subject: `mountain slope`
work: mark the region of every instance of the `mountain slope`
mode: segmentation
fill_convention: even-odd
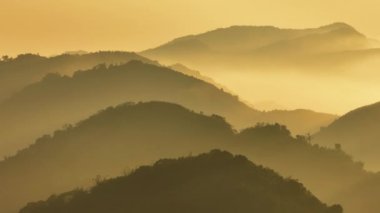
[[[137,169],[129,175],[108,180],[102,182],[88,191],[79,190],[51,197],[47,201],[29,204],[19,213],[51,213],[55,212],[80,213],[84,212],[103,213],[112,211],[113,213],[130,212],[146,213],[151,212],[164,212],[205,213],[213,212],[230,213],[234,212],[299,213],[342,213],[341,207],[337,205],[330,207],[322,203],[299,183],[290,179],[285,179],[269,169],[265,169],[250,162],[244,156],[234,156],[227,152],[215,150],[207,154],[203,154],[198,156],[175,159],[165,159],[158,161],[152,166],[145,166]]]
[[[217,66],[219,68],[225,67],[237,69],[247,67],[255,67],[263,65],[268,66],[282,66],[287,65],[296,66],[299,62],[317,64],[326,63],[326,61],[316,59],[315,55],[334,52],[361,50],[371,48],[372,41],[356,30],[351,26],[344,23],[335,23],[330,25],[309,29],[284,29],[268,26],[235,26],[227,28],[223,28],[201,34],[182,37],[174,40],[156,48],[150,49],[141,53],[142,55],[159,60],[166,63],[184,63],[196,68],[213,67]]]
[[[380,194],[380,173],[371,176],[356,184],[351,187],[349,187],[336,196],[346,198],[342,200],[342,204],[344,205],[346,209],[350,209],[351,212],[356,212],[377,213],[380,208],[380,204],[378,201]]]
[[[146,63],[156,63],[134,53],[122,52],[96,52],[98,53],[73,54],[67,53],[62,55],[51,57],[45,57],[37,55],[29,54],[20,55],[16,58],[12,59],[8,59],[5,61],[0,61],[0,102],[26,86],[30,84],[38,81],[48,73],[57,73],[69,75],[78,70],[89,69],[99,64],[116,64],[125,63],[131,60],[140,60]]]
[[[233,130],[220,116],[207,116],[194,113],[178,105],[156,102],[151,103],[126,104],[113,108],[109,108],[79,123],[75,127],[69,126],[62,130],[55,131],[53,136],[43,136],[28,148],[22,150],[16,155],[0,162],[0,208],[6,212],[13,212],[27,201],[45,198],[50,194],[65,191],[77,186],[82,186],[90,183],[93,178],[99,175],[108,177],[118,175],[123,171],[127,171],[139,165],[146,164],[163,157],[174,157],[207,151],[216,147],[224,147],[226,142],[233,136]]]
[[[234,96],[211,84],[187,75],[182,74],[168,68],[147,64],[137,61],[132,61],[126,64],[117,66],[98,66],[90,70],[77,72],[71,77],[54,74],[48,75],[41,81],[25,88],[0,104],[0,132],[0,155],[9,154],[29,143],[40,135],[51,132],[67,124],[74,123],[89,116],[103,108],[120,104],[129,101],[147,101],[156,100],[177,103],[198,112],[202,111],[207,114],[215,114],[222,115],[237,128],[241,128],[253,125],[259,122],[275,121],[275,118],[266,119],[265,113],[252,109],[240,101],[238,97]],[[287,116],[288,112],[284,111],[275,116],[292,130],[313,130],[327,124],[317,119],[323,114],[309,112],[311,117],[301,125],[294,121],[300,119],[296,116]],[[331,116],[331,121],[336,117]]]
[[[210,114],[221,114],[235,125],[240,126],[248,126],[255,123],[255,115],[261,113],[242,103],[235,97],[208,83],[166,68],[143,63],[139,61],[132,61],[126,64],[118,66],[100,66],[87,71],[78,71],[71,77],[50,74],[41,81],[25,88],[20,92],[0,104],[0,129],[4,130],[0,136],[2,155],[18,148],[23,147],[42,134],[49,133],[67,124],[74,123],[91,115],[104,108],[129,101],[146,101],[157,100],[178,103],[193,110]]]
[[[46,135],[40,138],[31,146],[0,162],[0,209],[9,212],[13,212],[28,201],[44,199],[51,194],[69,190],[75,187],[87,185],[98,175],[105,177],[111,177],[134,168],[140,165],[149,163],[159,158],[180,156],[207,151],[216,148],[225,149],[244,154],[254,161],[274,169],[283,175],[295,177],[301,181],[319,197],[327,201],[337,202],[341,200],[331,200],[332,196],[368,175],[362,168],[362,164],[353,162],[351,158],[340,150],[322,148],[311,144],[303,137],[294,138],[286,128],[280,125],[262,126],[247,129],[237,134],[225,120],[217,115],[209,116],[197,114],[177,105],[158,102],[150,103],[126,104],[113,108],[109,108],[73,126],[68,126],[64,129],[55,131],[53,135]],[[322,183],[326,187],[319,187]]]
[[[331,146],[337,144],[341,144],[344,150],[353,155],[357,159],[364,161],[368,168],[378,171],[380,168],[380,160],[378,153],[380,150],[380,103],[375,103],[352,111],[343,116],[321,131],[314,136],[314,142],[320,144]]]
[[[318,132],[322,128],[327,126],[331,123],[338,118],[338,116],[326,113],[321,113],[303,109],[298,109],[296,110],[290,110],[292,111],[284,110],[279,110],[267,111],[261,114],[258,119],[270,123],[278,123],[286,125],[290,129],[293,134],[312,134]]]

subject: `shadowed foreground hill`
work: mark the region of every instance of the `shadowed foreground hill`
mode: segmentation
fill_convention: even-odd
[[[165,159],[157,161],[153,166],[142,166],[127,176],[112,179],[101,182],[88,191],[79,190],[51,197],[46,201],[28,204],[20,213],[81,213],[85,212],[100,213],[106,213],[111,212],[115,213],[130,212],[149,213],[153,212],[162,213],[172,212],[195,213],[207,213],[214,212],[229,213],[238,212],[243,213],[254,212],[277,213],[342,213],[342,208],[337,205],[329,207],[322,203],[299,183],[291,179],[285,179],[271,170],[255,165],[242,156],[234,156],[228,152],[214,151],[194,157],[174,159]]]
[[[17,58],[0,61],[0,102],[26,86],[30,84],[38,81],[44,77],[47,73],[57,73],[69,75],[78,70],[85,69],[89,69],[99,64],[105,63],[108,64],[116,64],[125,63],[131,60],[140,60],[149,63],[156,63],[134,53],[124,52],[96,52],[98,53],[74,54],[67,54],[51,57],[46,57],[30,54],[19,55]]]
[[[236,133],[224,119],[216,115],[208,116],[194,113],[178,105],[159,102],[126,104],[113,108],[109,108],[73,126],[69,126],[65,129],[56,131],[53,136],[44,136],[40,138],[32,145],[0,163],[0,209],[9,212],[13,212],[30,201],[45,199],[48,195],[69,190],[76,187],[88,185],[95,176],[100,175],[107,178],[118,175],[122,172],[143,164],[151,163],[155,159],[180,156],[207,151],[216,148],[225,149],[244,154],[254,161],[274,169],[284,176],[291,176],[300,180],[320,198],[324,200],[339,203],[339,199],[333,200],[329,199],[343,189],[359,181],[367,175],[360,163],[354,163],[350,157],[340,150],[323,148],[309,143],[302,137],[294,138],[286,128],[280,125],[261,125]]]
[[[314,136],[313,142],[324,145],[333,146],[336,144],[341,144],[344,150],[365,163],[368,168],[372,170],[379,171],[380,167],[380,159],[379,155],[380,149],[380,103],[374,104],[359,108],[348,113],[337,120]]]
[[[321,117],[326,118],[324,114],[309,112],[310,117],[304,121],[303,116],[286,116],[291,112],[283,111],[274,117],[270,115],[270,120],[265,117],[271,113],[266,113],[255,110],[242,103],[238,98],[209,83],[167,68],[143,63],[139,61],[132,61],[126,64],[118,66],[110,66],[100,65],[90,70],[77,72],[71,77],[54,74],[47,75],[43,80],[25,88],[0,104],[0,127],[2,131],[0,135],[0,156],[9,155],[43,134],[49,133],[67,124],[73,123],[86,118],[101,109],[129,101],[150,101],[154,100],[171,102],[180,104],[190,109],[200,112],[222,115],[237,128],[247,127],[256,124],[257,122],[276,121],[276,117],[283,124],[289,124],[289,128],[296,133],[301,130],[313,130],[331,122],[336,117],[331,114],[330,119],[318,119]],[[301,124],[297,120],[306,122]]]

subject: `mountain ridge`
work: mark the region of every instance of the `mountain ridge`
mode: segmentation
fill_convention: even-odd
[[[180,37],[157,47],[140,52],[144,56],[156,59],[166,63],[183,63],[198,68],[212,67],[212,63],[219,63],[220,67],[226,66],[229,68],[243,67],[258,68],[267,66],[270,60],[274,66],[295,66],[297,61],[307,60],[310,65],[324,64],[328,61],[332,61],[327,58],[323,60],[312,59],[317,52],[326,53],[340,51],[353,50],[370,49],[372,41],[353,27],[345,23],[338,22],[332,24],[314,28],[299,29],[281,28],[270,26],[233,26],[225,28],[221,28],[203,33]],[[189,51],[185,51],[191,43],[198,47]],[[277,42],[278,48],[274,48]],[[278,57],[273,58],[277,53]]]
[[[99,51],[99,52],[80,54],[71,54],[67,53],[56,56],[49,57],[41,56],[37,54],[23,54],[19,55],[15,58],[10,58],[4,61],[0,61],[0,102],[9,97],[23,88],[28,85],[40,81],[46,74],[53,73],[58,73],[64,75],[70,75],[78,70],[86,69],[90,69],[93,67],[103,63],[108,64],[116,64],[125,63],[131,60],[140,60],[146,63],[158,64],[158,63],[132,52],[108,51]]]
[[[367,105],[353,110],[342,116],[325,128],[321,129],[321,131],[315,134],[313,139],[314,143],[325,145],[330,147],[336,144],[341,144],[343,148],[357,159],[366,162],[369,169],[377,171],[379,169],[378,164],[380,162],[377,158],[377,150],[380,150],[380,145],[377,143],[380,139],[379,127],[380,111],[380,102],[378,102],[373,104]]]
[[[126,176],[102,181],[87,192],[79,190],[51,197],[46,201],[28,204],[20,213],[67,212],[73,213],[80,212],[93,212],[106,213],[111,209],[114,213],[127,211],[140,212],[222,212],[241,212],[264,211],[268,213],[286,212],[301,213],[306,211],[310,213],[342,213],[342,207],[338,205],[328,206],[320,201],[295,180],[283,178],[271,170],[255,165],[243,156],[235,156],[227,152],[215,150],[193,157],[184,157],[176,159],[162,159],[150,166],[140,167]]]
[[[89,116],[103,108],[130,101],[134,102],[143,101],[164,101],[177,103],[196,111],[208,114],[218,114],[223,116],[238,129],[253,125],[259,122],[276,122],[271,113],[255,110],[239,100],[238,96],[232,95],[222,89],[204,81],[168,68],[131,60],[128,64],[107,66],[101,65],[89,70],[76,72],[71,76],[64,76],[57,74],[49,74],[42,80],[25,88],[21,91],[0,104],[0,126],[6,130],[1,136],[3,155],[8,153],[4,150],[12,150],[12,146],[19,148],[41,135],[52,132],[66,124],[74,123]],[[281,121],[297,134],[302,131],[312,131],[331,122],[336,116],[326,116],[322,114],[311,112],[306,115],[298,117],[285,116],[293,112],[284,111],[276,116],[285,117]],[[303,119],[307,121],[305,125],[298,125],[293,119]],[[30,123],[35,124],[30,127]]]
[[[137,166],[149,163],[159,158],[176,157],[204,152],[217,148],[231,151],[238,154],[243,154],[255,162],[274,169],[285,177],[291,176],[301,180],[303,184],[324,201],[330,201],[330,197],[344,188],[369,175],[363,169],[361,163],[353,161],[350,156],[337,149],[329,149],[310,144],[306,137],[299,136],[295,137],[285,127],[278,124],[274,125],[260,125],[238,132],[219,115],[206,115],[189,110],[177,104],[161,102],[141,103],[128,103],[114,107],[107,108],[74,125],[68,125],[64,128],[56,130],[53,134],[41,136],[33,144],[0,162],[0,182],[3,188],[0,192],[0,208],[9,212],[31,200],[43,199],[53,193],[66,191],[76,187],[87,186],[93,178],[99,175],[106,177],[114,177],[124,171],[129,171]],[[320,187],[321,180],[328,189]],[[341,200],[334,198],[334,203]]]

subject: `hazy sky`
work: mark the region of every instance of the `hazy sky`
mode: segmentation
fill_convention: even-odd
[[[232,25],[271,25],[294,28],[313,27],[339,21],[347,22],[371,37],[380,38],[380,29],[378,21],[380,17],[380,0],[307,0],[193,0],[189,1],[179,0],[56,0],[0,0],[0,16],[1,20],[0,29],[0,55],[7,54],[13,55],[24,52],[31,52],[46,55],[54,54],[69,50],[129,50],[136,51],[155,46],[178,36],[206,31],[220,27],[226,27]]]

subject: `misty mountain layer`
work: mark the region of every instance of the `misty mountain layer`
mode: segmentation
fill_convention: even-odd
[[[364,162],[369,169],[377,171],[380,169],[380,160],[379,156],[380,146],[380,103],[376,103],[371,105],[365,106],[354,110],[350,112],[338,119],[326,128],[324,128],[314,136],[313,142],[331,147],[339,143],[343,148],[346,151],[358,159]]]
[[[86,118],[104,108],[129,101],[147,101],[156,100],[177,103],[196,111],[208,114],[218,114],[223,116],[237,128],[241,128],[254,125],[258,122],[279,122],[288,126],[296,134],[312,132],[332,122],[337,117],[327,114],[317,113],[310,111],[285,111],[261,112],[253,109],[240,101],[238,97],[230,94],[209,83],[164,67],[143,63],[136,60],[123,65],[113,66],[100,65],[90,70],[75,72],[72,77],[55,74],[49,74],[42,80],[25,88],[0,104],[0,127],[2,131],[0,135],[0,144],[1,148],[0,155],[8,155],[23,147],[41,135],[51,132],[64,126]]]
[[[98,52],[96,53],[83,54],[75,53],[67,53],[62,55],[50,57],[45,57],[37,55],[29,54],[20,55],[13,59],[10,58],[6,60],[0,61],[0,102],[28,85],[40,81],[47,73],[57,73],[69,75],[78,70],[90,69],[95,66],[102,63],[109,64],[118,64],[125,63],[132,60],[140,60],[146,63],[156,63],[134,53],[122,52]]]
[[[222,28],[196,35],[191,35],[178,38],[161,46],[142,52],[142,55],[168,63],[183,63],[198,68],[211,67],[215,67],[234,69],[268,67],[281,67],[285,66],[289,67],[317,66],[317,67],[336,64],[352,63],[352,60],[346,60],[343,56],[347,55],[347,51],[354,52],[350,57],[355,60],[360,60],[369,56],[380,56],[380,50],[376,49],[372,49],[373,45],[373,41],[365,36],[349,25],[344,23],[335,23],[330,25],[308,29],[282,29],[270,26],[234,26],[227,28]]]
[[[354,108],[380,100],[380,96],[377,92],[380,88],[378,83],[380,76],[378,71],[380,67],[380,42],[371,39],[358,31],[353,27],[344,23],[336,23],[320,27],[303,29],[284,29],[271,26],[235,26],[213,30],[205,33],[181,37],[155,48],[141,52],[142,55],[168,64],[181,63],[198,70],[231,89],[241,97],[260,109],[265,110],[292,109],[311,109],[324,112],[343,114]]]
[[[68,126],[64,129],[55,131],[53,135],[47,135],[40,138],[32,145],[0,163],[0,208],[7,212],[14,212],[30,201],[44,199],[51,194],[63,192],[78,187],[90,185],[95,176],[112,177],[141,165],[150,163],[159,158],[176,157],[208,151],[215,148],[230,150],[236,153],[243,153],[253,161],[274,169],[286,177],[290,176],[296,178],[320,198],[326,201],[337,203],[344,201],[344,197],[336,197],[337,194],[371,175],[362,169],[362,164],[353,162],[349,155],[338,149],[328,149],[310,144],[305,137],[294,138],[284,126],[278,125],[262,125],[244,130],[238,134],[222,117],[216,115],[208,116],[192,112],[178,105],[159,102],[150,103],[126,104],[113,108],[108,108],[73,126]],[[354,205],[361,204],[359,199]]]

